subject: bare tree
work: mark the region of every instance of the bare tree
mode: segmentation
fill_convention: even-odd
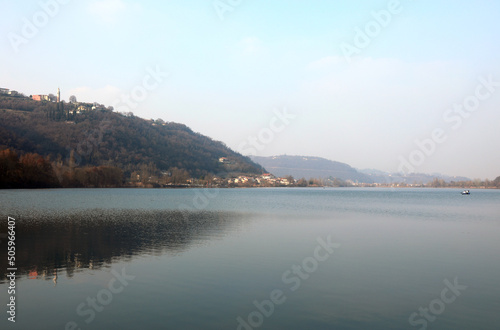
[[[69,97],[69,102],[72,103],[77,103],[77,99],[76,96],[72,95]]]

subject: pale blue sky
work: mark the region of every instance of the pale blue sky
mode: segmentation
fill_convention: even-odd
[[[274,109],[286,109],[297,116],[284,129],[265,140],[257,154],[264,156],[281,154],[318,156],[347,163],[357,168],[375,168],[387,171],[397,171],[403,157],[408,160],[413,151],[415,171],[493,179],[500,174],[500,86],[458,125],[443,118],[447,110],[475,93],[480,77],[492,76],[493,81],[500,81],[500,1],[446,1],[400,0],[397,14],[391,14],[390,22],[376,31],[368,46],[359,48],[359,54],[348,61],[340,48],[347,43],[355,46],[356,28],[364,30],[375,22],[372,12],[386,11],[393,1],[303,1],[243,0],[220,18],[212,0],[141,1],[125,0],[70,1],[44,0],[39,1],[3,1],[0,16],[0,87],[10,88],[29,94],[54,93],[59,86],[65,101],[73,94],[81,101],[96,101],[107,105],[120,104],[120,95],[129,93],[142,84],[149,68],[157,68],[170,74],[130,111],[141,117],[184,123],[196,131],[222,141],[235,150],[270,127]],[[415,140],[429,139],[434,129],[442,129],[447,139],[419,160]],[[36,23],[38,18],[38,31],[26,37],[26,21]],[[58,4],[51,18],[40,3]],[[13,35],[26,39],[25,43],[13,45]]]

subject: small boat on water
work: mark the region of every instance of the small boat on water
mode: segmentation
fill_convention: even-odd
[[[470,191],[468,190],[464,190],[464,192],[463,190],[461,194],[464,195],[470,195]]]

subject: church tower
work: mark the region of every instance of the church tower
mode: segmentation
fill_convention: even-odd
[[[60,102],[60,90],[58,87],[57,94],[57,102]]]

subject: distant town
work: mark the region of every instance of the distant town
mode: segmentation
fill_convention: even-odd
[[[351,180],[344,180],[332,177],[326,178],[304,178],[296,179],[290,175],[282,177],[278,177],[270,173],[264,173],[260,175],[242,175],[232,178],[226,178],[222,176],[209,175],[202,179],[186,178],[184,182],[168,182],[168,180],[173,174],[169,172],[162,172],[160,177],[150,176],[146,178],[137,173],[128,183],[129,186],[138,187],[187,187],[229,188],[270,187],[374,187],[397,188],[465,188],[475,188],[479,189],[492,188],[500,188],[500,176],[493,181],[487,180],[474,180],[446,182],[445,180],[436,178],[430,182],[426,183],[409,183],[403,182],[381,183],[373,183],[359,182]],[[220,157],[218,162],[226,164],[232,163],[225,157]]]

